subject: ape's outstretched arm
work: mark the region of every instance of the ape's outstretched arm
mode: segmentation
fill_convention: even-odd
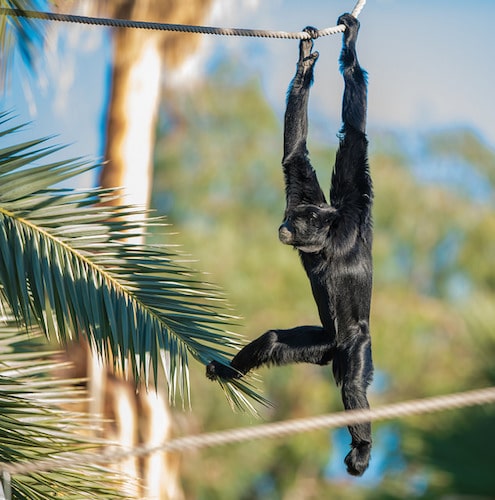
[[[308,121],[307,112],[309,96],[309,91],[313,81],[313,68],[319,56],[318,52],[312,52],[313,40],[309,39],[300,41],[299,58],[295,75],[290,85],[284,121],[284,152],[282,162],[285,180],[286,192],[286,213],[300,204],[314,204],[325,203],[325,198],[317,179],[316,174],[309,161],[306,143],[308,131]],[[305,30],[312,35],[316,30],[308,26]]]
[[[360,67],[356,51],[356,44],[359,28],[359,21],[350,14],[344,14],[338,18],[338,23],[346,26],[340,58],[340,66],[345,85],[342,103],[342,124],[339,147],[337,152],[335,166],[332,176],[331,187],[331,205],[339,211],[341,222],[351,228],[350,224],[360,224],[367,233],[371,226],[372,185],[369,173],[367,153],[368,143],[365,132],[366,128],[367,92],[366,72]],[[368,234],[362,234],[366,239]]]
[[[356,44],[359,28],[359,21],[350,14],[344,14],[339,17],[338,23],[346,25],[346,29],[343,35],[344,39],[340,57],[340,67],[344,78],[345,84],[342,106],[342,119],[343,123],[342,132],[345,134],[350,128],[365,134],[366,124],[367,96],[366,75],[365,71],[360,67],[357,56],[356,48]]]

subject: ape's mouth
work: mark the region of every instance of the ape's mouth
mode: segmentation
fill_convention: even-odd
[[[286,224],[284,224],[280,226],[279,231],[279,240],[284,244],[291,245],[293,242],[293,233],[287,228]]]

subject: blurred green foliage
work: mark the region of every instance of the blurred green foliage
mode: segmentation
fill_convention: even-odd
[[[375,188],[374,296],[372,306],[372,331],[376,376],[371,392],[372,405],[477,388],[495,383],[495,202],[495,153],[471,130],[440,131],[420,138],[421,156],[405,147],[399,134],[370,131],[371,167]],[[169,91],[161,115],[152,206],[168,216],[178,234],[169,238],[190,250],[198,268],[211,274],[208,278],[225,288],[235,314],[243,316],[238,332],[252,339],[270,328],[319,323],[308,283],[295,251],[278,243],[277,230],[285,208],[281,166],[282,122],[266,102],[256,76],[237,77],[226,67],[220,67],[206,82],[190,91]],[[346,476],[341,456],[333,457],[341,434],[321,431],[288,438],[221,447],[183,455],[183,482],[188,499],[392,499],[415,498],[495,498],[495,416],[495,408],[487,407],[406,419],[398,422],[374,425],[375,447],[371,467],[362,479]],[[295,366],[259,370],[265,394],[275,407],[261,412],[266,421],[310,416],[342,409],[339,391],[335,386],[329,367]],[[259,423],[253,417],[232,413],[217,385],[206,380],[200,366],[191,366],[193,413],[177,413],[178,433],[202,432]],[[328,187],[335,150],[310,141],[309,148],[322,185]],[[449,179],[460,176],[461,187],[471,173],[481,176],[485,196],[481,199],[453,186]],[[419,157],[433,170],[439,165],[449,166],[440,182],[422,182],[414,172]],[[397,451],[386,437],[397,433],[399,439]],[[455,170],[460,163],[469,167],[466,174]]]

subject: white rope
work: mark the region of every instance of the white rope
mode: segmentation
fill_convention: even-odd
[[[366,3],[366,0],[361,0],[359,1],[358,1],[353,10],[351,14],[356,18],[359,16],[364,7]]]
[[[64,468],[77,468],[84,464],[92,465],[117,463],[127,458],[142,456],[158,452],[176,452],[211,447],[257,439],[281,437],[309,431],[347,426],[365,422],[391,419],[491,403],[495,403],[495,387],[392,404],[369,410],[354,410],[313,417],[247,427],[177,438],[156,446],[143,446],[130,449],[118,448],[109,448],[97,454],[89,453],[65,453],[46,459],[25,463],[0,463],[0,470],[10,475],[35,473]]]
[[[151,22],[129,20],[121,19],[99,18],[68,14],[45,12],[31,11],[6,8],[0,8],[0,14],[5,16],[22,17],[32,19],[44,20],[123,28],[132,28],[163,31],[168,31],[233,36],[242,36],[272,38],[293,39],[307,39],[311,36],[306,32],[292,32],[248,29],[240,28],[225,28]],[[345,25],[338,25],[333,27],[328,28],[317,31],[317,37],[340,33],[345,31]],[[366,0],[359,0],[352,11],[352,15],[357,18],[366,3]]]

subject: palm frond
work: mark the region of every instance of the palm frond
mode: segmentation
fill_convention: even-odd
[[[41,140],[0,149],[0,300],[8,303],[16,318],[22,322],[37,321],[46,333],[62,343],[74,338],[81,332],[87,336],[93,348],[125,373],[148,384],[151,379],[156,380],[159,369],[164,369],[172,398],[178,393],[187,401],[189,392],[188,359],[190,355],[204,365],[214,359],[226,364],[228,355],[240,345],[240,338],[227,330],[233,321],[222,295],[215,286],[203,281],[200,276],[180,263],[180,258],[169,246],[135,243],[131,237],[146,235],[154,225],[163,226],[163,221],[149,218],[135,219],[136,209],[128,206],[108,207],[101,204],[102,198],[112,194],[98,189],[79,191],[50,187],[92,167],[78,160],[36,164],[56,149],[44,146]],[[236,406],[253,410],[247,398],[262,402],[266,401],[244,382],[222,384],[230,401]]]
[[[81,429],[91,429],[92,424],[81,414],[60,409],[59,405],[69,406],[86,395],[79,389],[75,388],[74,381],[59,381],[48,374],[61,367],[61,363],[54,361],[53,353],[47,352],[39,341],[42,332],[30,329],[29,335],[20,333],[17,324],[12,320],[0,317],[0,408],[0,462],[11,464],[66,456],[67,452],[93,451],[97,453],[103,442],[90,440],[81,434]],[[54,494],[63,498],[105,498],[110,499],[124,497],[118,491],[123,479],[107,469],[80,463],[77,468],[63,468],[52,471],[16,475],[11,478],[13,498],[27,500],[53,498]]]
[[[7,71],[10,64],[14,49],[19,50],[21,56],[26,64],[32,68],[38,50],[42,44],[43,36],[42,25],[26,18],[12,16],[0,15],[0,52],[3,56],[0,60],[0,82],[4,82]],[[43,10],[46,6],[46,2],[42,0],[0,0],[0,7],[9,9],[24,10]]]

